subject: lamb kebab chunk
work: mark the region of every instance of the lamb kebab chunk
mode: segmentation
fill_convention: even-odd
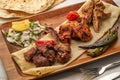
[[[94,4],[93,15],[93,25],[95,32],[99,32],[99,29],[102,22],[102,20],[109,18],[111,15],[111,13],[105,13],[104,11],[105,7],[101,0],[93,0]]]
[[[36,54],[38,54],[38,57],[37,56],[37,55],[33,57],[33,62],[36,64],[36,66],[40,67],[39,66],[50,66],[50,65],[53,65],[56,60],[55,60],[55,54],[56,54],[56,52],[54,48],[54,44],[52,43],[52,41],[38,41],[36,42],[36,48],[37,48],[37,51]],[[38,59],[41,59],[41,60],[38,60]],[[43,60],[42,62],[41,60]],[[46,64],[46,62],[48,63]],[[37,59],[37,58],[39,58]],[[38,65],[40,65],[38,66]],[[42,58],[41,58],[42,57]],[[44,57],[44,58],[43,57]]]
[[[41,51],[42,56],[43,56],[48,59],[49,63],[49,65],[53,65],[56,60],[55,61],[55,56],[56,52],[53,46],[54,45],[48,45],[50,44],[46,45],[45,47],[41,46],[43,47],[39,46],[38,45],[38,50]]]
[[[70,40],[67,41],[67,40],[66,40],[66,42],[63,43],[60,42],[58,35],[56,31],[49,27],[49,30],[51,33],[53,35],[55,42],[56,43],[54,47],[57,52],[57,54],[56,54],[56,59],[59,62],[63,64],[69,61],[71,57],[71,48],[70,48],[70,42],[69,42]],[[72,39],[69,37],[69,38],[67,38],[67,39]],[[66,38],[65,39],[66,39]],[[64,41],[64,40],[63,41]]]
[[[30,62],[31,60],[32,62],[32,59],[36,52],[36,48],[32,47],[34,48],[31,48],[28,52],[24,53],[24,56],[25,60]]]
[[[25,60],[29,62],[33,62],[37,67],[40,66],[44,66],[49,65],[48,60],[44,57],[42,56],[40,51],[36,49],[38,48],[36,47],[37,48],[34,47],[32,48],[28,51],[25,53],[24,54]]]
[[[71,53],[70,55],[71,51],[70,44],[66,43],[67,44],[60,43],[56,45],[55,48],[57,51],[57,56],[56,54],[57,58],[56,56],[57,61],[63,64],[69,61],[71,57]]]
[[[33,58],[33,62],[36,66],[37,67],[45,66],[49,66],[50,64],[49,60],[45,57],[40,54],[36,54]]]
[[[54,45],[48,44],[46,45],[42,44],[38,44],[38,41],[36,47],[37,48],[31,48],[28,52],[24,53],[25,60],[31,62],[32,62],[37,66],[35,67],[45,66],[49,66],[54,64],[55,60],[55,54],[56,52],[53,46]]]

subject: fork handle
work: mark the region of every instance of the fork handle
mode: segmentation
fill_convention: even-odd
[[[120,61],[116,61],[116,62],[111,63],[104,66],[104,68],[109,69],[120,65]]]

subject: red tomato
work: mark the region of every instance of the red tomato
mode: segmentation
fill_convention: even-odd
[[[71,21],[76,19],[79,18],[79,14],[75,11],[71,11],[67,14],[66,18]]]
[[[48,40],[44,41],[40,40],[38,40],[34,43],[38,46],[43,46],[43,47],[47,45],[54,45],[55,44],[53,40]]]

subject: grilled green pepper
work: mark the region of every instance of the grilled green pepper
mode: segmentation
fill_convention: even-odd
[[[84,48],[88,49],[89,48],[93,48],[102,47],[107,45],[115,41],[118,37],[118,33],[117,28],[115,30],[111,32],[110,30],[109,33],[110,34],[106,35],[108,36],[103,39],[94,43],[94,44],[86,46],[79,46],[79,48]]]
[[[89,52],[87,54],[92,57],[96,57],[100,55],[106,51],[109,47],[110,46],[103,46],[105,47],[93,48],[95,49],[90,49],[86,52]]]

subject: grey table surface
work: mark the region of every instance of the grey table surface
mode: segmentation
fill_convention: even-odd
[[[100,59],[96,61],[81,65],[77,67],[63,72],[50,76],[40,79],[37,80],[83,80],[82,77],[87,77],[87,75],[81,75],[81,71],[80,73],[79,68],[90,68],[100,66],[106,65],[106,64],[114,62],[120,60],[120,53],[116,53],[118,54],[115,54],[111,56],[106,57],[102,59]],[[81,2],[86,1],[84,0],[66,0],[66,1],[62,3],[59,5],[58,5],[52,9],[50,10],[52,10],[66,6]],[[103,76],[107,76],[105,75],[118,71],[120,71],[120,66],[119,66],[117,67],[116,67],[112,69],[107,71],[102,75],[98,77],[95,79],[93,80],[97,80]],[[119,7],[120,5],[120,0],[114,0]],[[0,19],[0,23],[4,23],[5,22],[9,20],[6,20]],[[119,80],[120,80],[120,78],[118,79]]]

